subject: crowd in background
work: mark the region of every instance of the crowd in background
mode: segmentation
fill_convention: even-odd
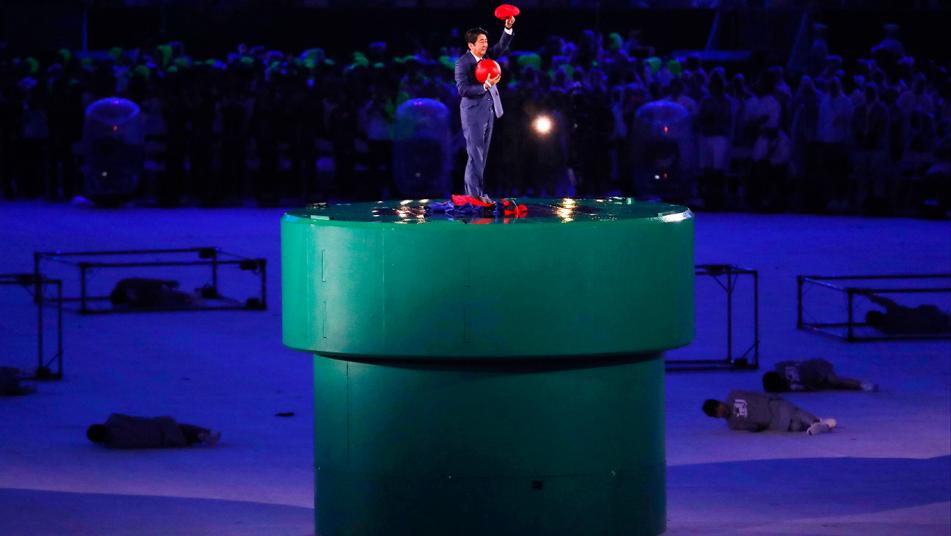
[[[625,36],[584,31],[574,40],[552,35],[539,50],[523,51],[517,45],[502,59],[501,94],[505,115],[497,124],[486,172],[488,192],[494,196],[660,196],[707,209],[858,212],[881,214],[947,213],[951,170],[951,80],[946,63],[907,56],[894,29],[863,58],[840,58],[829,51],[820,27],[803,64],[754,69],[742,62],[718,67],[699,56],[659,57],[632,32]],[[172,43],[149,50],[113,50],[79,54],[64,49],[44,57],[11,58],[0,49],[0,182],[5,198],[70,199],[82,191],[84,109],[97,99],[119,95],[140,105],[145,133],[145,171],[137,195],[140,200],[165,205],[196,202],[203,205],[276,204],[288,199],[374,199],[400,196],[391,174],[394,111],[408,99],[429,98],[446,104],[451,119],[454,192],[460,192],[465,155],[452,67],[465,48],[461,30],[448,34],[445,46],[402,57],[391,55],[385,42],[375,42],[345,58],[329,58],[320,48],[294,53],[242,46],[224,58],[201,60],[189,56],[183,43]],[[647,103],[660,103],[684,116],[689,129],[678,131],[677,143],[665,145],[642,128]],[[534,121],[544,114],[554,126],[547,134],[536,129]],[[663,182],[678,183],[682,188],[662,189]],[[498,29],[490,29],[490,40],[498,39]]]

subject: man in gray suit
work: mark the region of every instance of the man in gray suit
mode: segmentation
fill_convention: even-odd
[[[468,159],[465,171],[465,194],[488,202],[492,202],[484,191],[484,172],[495,119],[501,117],[503,112],[497,86],[502,74],[481,83],[475,78],[475,66],[481,59],[498,57],[508,49],[512,40],[515,17],[509,17],[505,22],[505,28],[498,43],[489,49],[487,32],[479,27],[466,31],[466,39],[469,50],[456,61],[455,68],[455,81],[461,99],[460,106],[462,130],[466,141]]]

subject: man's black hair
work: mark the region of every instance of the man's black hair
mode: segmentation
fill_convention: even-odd
[[[771,371],[764,374],[762,378],[762,384],[765,391],[773,393],[776,392],[786,392],[789,388],[789,384],[787,380],[777,372]]]
[[[704,403],[702,407],[705,414],[710,417],[718,417],[717,411],[721,403],[719,400],[713,399],[707,399]]]
[[[488,32],[480,27],[475,27],[467,30],[465,34],[465,38],[467,43],[474,44],[478,39],[479,35],[484,34],[488,37]]]

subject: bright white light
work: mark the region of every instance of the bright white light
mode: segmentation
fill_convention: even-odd
[[[533,128],[537,133],[542,135],[546,135],[552,130],[553,124],[551,120],[547,115],[541,115],[536,117],[532,124]]]
[[[659,214],[660,220],[667,223],[673,223],[680,222],[684,221],[693,217],[692,213],[689,209],[683,212],[664,214]]]
[[[407,205],[413,202],[411,201],[413,200],[406,199],[408,200],[404,200],[400,201],[400,205],[403,206]]]

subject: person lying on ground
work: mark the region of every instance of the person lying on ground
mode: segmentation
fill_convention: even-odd
[[[725,402],[714,399],[707,399],[701,408],[708,417],[726,419],[729,429],[736,430],[758,432],[766,430],[784,432],[804,432],[811,436],[832,430],[838,424],[834,418],[820,418],[800,408],[776,395],[747,391],[733,390],[729,394]]]
[[[114,413],[104,423],[90,425],[87,430],[87,437],[90,441],[110,448],[125,449],[183,447],[198,444],[215,445],[219,441],[221,434],[203,427],[177,422],[171,417],[140,417]]]
[[[762,378],[762,383],[765,391],[773,393],[792,391],[812,391],[833,389],[847,390],[878,391],[878,385],[871,382],[840,376],[836,374],[832,363],[824,359],[818,358],[801,361],[783,361],[776,363],[773,370],[765,373]]]
[[[899,304],[891,299],[871,293],[863,293],[869,300],[885,309],[884,312],[876,310],[867,312],[865,316],[866,323],[883,333],[897,335],[926,334],[934,334],[951,333],[951,317],[933,304],[926,304],[915,307],[910,307]]]

